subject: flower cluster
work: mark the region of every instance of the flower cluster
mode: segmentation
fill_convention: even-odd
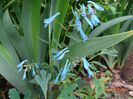
[[[65,63],[64,68],[61,68],[59,72],[59,73],[54,81],[55,84],[59,82],[58,81],[61,74],[61,80],[63,81],[66,77],[66,75],[71,64],[70,60],[68,58]],[[52,59],[55,60],[59,61],[62,60],[66,53],[70,52],[69,51],[68,47],[65,48],[60,51],[59,51],[55,54],[54,54]]]
[[[33,67],[39,68],[39,65],[35,63],[33,64],[29,64],[27,58],[25,61],[24,59],[21,63],[20,62],[17,66],[19,73],[21,71],[25,72],[23,74],[23,78],[21,79],[25,80],[27,76],[26,75],[28,74],[26,74],[30,68],[32,72],[32,76],[35,76],[36,72],[35,73],[35,68]]]
[[[85,20],[91,28],[92,29],[95,27],[93,26],[97,26],[100,22],[100,21],[96,15],[95,13],[96,13],[95,9],[99,11],[104,11],[104,9],[99,5],[92,1],[88,1],[87,10],[86,12],[86,8],[84,4],[81,5],[81,14],[80,12],[81,15]],[[85,34],[82,29],[82,26],[78,15],[76,11],[73,11],[74,16],[76,17],[75,22],[77,30],[77,32],[78,30],[84,42],[89,38],[85,35]],[[91,7],[94,6],[94,8]],[[91,19],[88,18],[89,16],[90,18]]]

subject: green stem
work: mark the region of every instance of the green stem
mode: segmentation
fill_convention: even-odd
[[[15,2],[15,0],[10,1],[8,4],[7,3],[4,7],[4,10],[10,6],[11,4]]]

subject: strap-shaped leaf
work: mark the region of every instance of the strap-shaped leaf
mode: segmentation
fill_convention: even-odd
[[[129,37],[133,35],[133,30],[126,32],[112,35],[100,37],[94,38],[92,38],[85,42],[86,43],[82,42],[82,41],[69,46],[70,53],[69,51],[68,55],[69,54],[68,56],[72,58],[77,57],[84,57],[91,54],[95,53],[102,50],[103,49],[108,48],[116,44],[117,44],[123,40],[124,40]]]
[[[132,18],[133,18],[133,16],[124,16],[122,17],[116,18],[106,22],[102,24],[90,33],[89,37],[96,37],[97,36],[107,29],[116,24],[122,22],[126,20],[128,20]]]
[[[41,77],[38,75],[35,76],[35,79],[41,88],[44,94],[45,98],[46,99],[47,99],[47,93],[48,87],[48,83],[51,78],[51,74],[48,74],[47,76],[47,72],[44,70],[42,70],[41,73]]]

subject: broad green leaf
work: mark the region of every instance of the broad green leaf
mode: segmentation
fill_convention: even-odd
[[[20,99],[19,94],[15,88],[11,89],[9,91],[9,98],[12,99]]]
[[[13,61],[15,60],[13,60],[11,55],[10,54],[4,47],[0,45],[0,74],[11,84],[15,87],[21,92],[22,92],[24,95],[26,91],[29,90],[28,85],[26,81],[22,80],[22,72],[18,72],[17,67],[16,69],[16,65],[20,62],[17,63]]]
[[[38,50],[38,41],[37,37],[40,31],[40,14],[41,4],[41,0],[23,0],[22,7],[22,21],[24,33],[24,37],[27,47],[28,52],[31,57],[29,60],[34,60],[32,59],[36,60],[38,51],[37,48]]]
[[[38,75],[35,76],[35,79],[41,88],[44,94],[45,98],[46,99],[47,99],[47,95],[48,87],[48,83],[51,78],[51,74],[46,74],[48,73],[44,70],[42,70],[41,73],[41,77]]]
[[[128,20],[132,18],[133,18],[133,16],[124,16],[122,17],[116,18],[102,24],[90,33],[89,37],[91,38],[92,37],[96,37],[97,36],[107,29],[116,24],[122,22],[126,20]]]
[[[6,31],[9,38],[13,44],[18,53],[21,58],[22,59],[26,59],[27,57],[31,57],[27,55],[29,55],[26,49],[26,48],[23,37],[21,36],[20,35],[14,26],[14,23],[13,25],[10,15],[9,17],[9,13],[8,10],[6,10],[3,16],[3,25],[5,29],[5,31]]]
[[[95,53],[102,50],[103,49],[105,49],[115,45],[116,44],[118,44],[120,42],[133,35],[133,30],[131,31],[130,31],[122,33],[112,35],[100,37],[95,38],[91,38],[85,42],[81,41],[77,43],[70,45],[69,47],[70,53],[69,51],[68,56],[72,58],[77,57],[84,57],[91,54]]]
[[[69,84],[63,87],[65,88],[62,89],[60,94],[58,98],[56,99],[64,99],[66,96],[66,99],[68,99],[69,96],[70,99],[74,99],[76,98],[72,98],[75,96],[71,96],[72,92],[74,91],[77,86],[77,84]]]
[[[62,28],[62,26],[61,26],[64,22],[64,21],[66,14],[69,3],[70,0],[57,0],[56,7],[56,12],[60,12],[60,14],[56,19],[55,23],[54,24],[53,37],[52,45],[55,49],[57,47],[57,43],[55,42],[59,42],[60,37]]]

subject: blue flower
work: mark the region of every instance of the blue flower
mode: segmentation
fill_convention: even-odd
[[[89,5],[88,6],[88,14],[93,14],[94,13],[94,9]]]
[[[56,17],[60,14],[58,11],[57,13],[50,17],[51,18],[45,19],[44,18],[44,22],[45,26],[44,24],[45,29]]]
[[[100,21],[95,14],[92,14],[91,17],[91,21],[95,27],[96,25],[97,27],[98,23],[100,23]]]
[[[64,68],[61,74],[61,80],[63,81],[65,78],[68,70],[71,64],[70,62],[69,64],[69,60],[68,58],[65,64]]]
[[[59,61],[60,60],[62,60],[66,53],[69,52],[68,47],[65,48],[54,55],[53,56],[53,60],[56,59]]]
[[[81,28],[80,31],[79,31],[82,37],[84,42],[89,38],[85,35],[85,34]]]
[[[78,32],[81,28],[81,23],[77,14],[77,12],[75,12],[76,20],[75,21],[77,29]]]
[[[17,66],[19,73],[21,70],[22,72],[23,66],[26,62],[28,62],[27,58],[25,61],[24,59],[21,63],[20,62]]]
[[[100,11],[104,11],[103,7],[102,7],[94,2],[92,1],[88,1],[88,3],[92,3],[96,9]]]
[[[86,10],[84,4],[82,4],[82,11],[81,15],[85,17],[86,15],[86,11],[85,13]]]
[[[83,59],[82,57],[83,65],[89,76],[90,77],[94,76],[93,75],[93,72],[91,71],[89,67],[91,66],[88,61],[87,61],[85,57]]]
[[[61,68],[59,72],[59,73],[54,81],[54,84],[57,84],[60,76],[63,69]]]
[[[35,74],[35,70],[33,66],[32,71],[32,76],[36,75]]]
[[[86,16],[85,19],[90,26],[92,30],[94,26],[93,25],[90,20],[89,20]]]
[[[23,76],[23,80],[27,79],[26,78],[26,75],[27,69],[25,69],[24,72]]]

